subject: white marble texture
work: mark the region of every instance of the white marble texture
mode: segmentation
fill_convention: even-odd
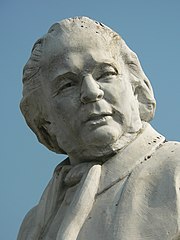
[[[19,231],[18,240],[35,240],[39,239],[48,240],[100,240],[127,240],[131,239],[140,240],[166,240],[179,239],[180,217],[180,198],[179,191],[180,187],[179,170],[180,143],[174,142],[166,142],[165,138],[153,129],[148,122],[153,118],[155,109],[155,101],[151,85],[143,71],[135,53],[131,51],[119,35],[109,28],[102,24],[85,17],[66,19],[53,25],[45,35],[35,43],[30,58],[24,68],[23,81],[23,98],[21,102],[21,109],[27,123],[37,136],[40,142],[53,151],[67,154],[69,158],[57,166],[52,177],[39,202],[26,216]]]

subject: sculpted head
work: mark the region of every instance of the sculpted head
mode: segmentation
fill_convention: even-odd
[[[119,150],[122,146],[122,139],[126,136],[130,136],[140,131],[142,127],[142,123],[150,121],[153,117],[155,109],[155,101],[150,83],[142,69],[139,61],[135,53],[130,50],[120,36],[109,28],[102,24],[85,17],[66,19],[53,25],[45,35],[35,43],[29,60],[24,68],[23,77],[23,98],[21,102],[21,110],[28,124],[37,136],[40,142],[50,149],[58,153],[68,153],[72,164],[83,161],[94,160],[108,156]]]

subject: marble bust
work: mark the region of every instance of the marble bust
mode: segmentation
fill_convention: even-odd
[[[176,142],[170,142],[150,126],[149,121],[153,118],[156,104],[150,82],[143,71],[136,55],[126,44],[118,34],[103,24],[85,17],[77,17],[63,20],[53,25],[45,35],[34,44],[30,58],[24,68],[23,75],[23,96],[20,107],[27,123],[37,136],[39,141],[49,149],[58,153],[65,153],[69,157],[55,168],[54,173],[39,202],[26,216],[19,231],[18,240],[101,240],[147,240],[165,240],[180,239],[180,168],[180,144]]]

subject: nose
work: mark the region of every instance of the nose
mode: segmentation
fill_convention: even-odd
[[[99,85],[96,81],[92,76],[93,75],[88,75],[83,78],[81,88],[81,102],[85,104],[88,103],[98,101],[103,98],[104,94],[103,90],[99,88],[101,87]]]

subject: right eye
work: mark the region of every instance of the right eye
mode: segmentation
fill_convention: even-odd
[[[53,97],[54,97],[64,92],[70,90],[73,86],[74,88],[75,84],[74,81],[71,81],[67,82],[67,79],[66,81],[56,84],[53,88]]]
[[[72,89],[76,86],[77,86],[79,79],[79,77],[75,74],[71,72],[67,72],[69,73],[66,73],[62,75],[57,76],[53,81],[52,79],[52,86],[51,84],[52,92],[53,97],[54,97],[62,93],[66,94],[65,93],[66,91],[70,91]]]
[[[68,88],[72,87],[74,84],[72,82],[68,82],[68,83],[62,85],[59,89],[59,91],[61,91]]]
[[[61,93],[62,92],[67,91],[65,90],[69,90],[76,85],[75,84],[74,82],[66,82],[68,83],[64,83],[60,84],[60,85],[57,89],[57,91],[55,95],[57,95]]]

